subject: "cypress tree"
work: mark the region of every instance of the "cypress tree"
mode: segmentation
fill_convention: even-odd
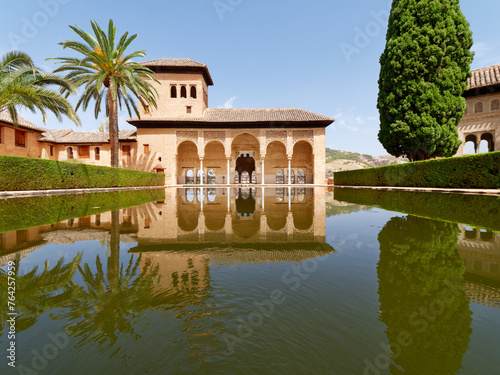
[[[380,59],[381,68],[379,82],[378,106],[381,124],[378,138],[386,150],[393,156],[407,156],[411,161],[422,160],[440,156],[449,157],[456,153],[461,142],[458,137],[457,126],[463,115],[466,104],[463,95],[467,88],[467,79],[470,75],[470,65],[473,55],[470,50],[473,42],[469,25],[461,11],[458,0],[393,0],[386,39],[386,47]]]

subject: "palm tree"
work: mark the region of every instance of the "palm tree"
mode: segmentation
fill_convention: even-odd
[[[85,111],[91,99],[95,100],[94,114],[97,119],[101,109],[101,101],[105,97],[106,107],[106,114],[109,119],[109,126],[111,153],[111,167],[118,167],[118,107],[124,103],[130,116],[132,116],[131,109],[140,117],[136,104],[129,95],[129,91],[136,97],[143,106],[151,105],[156,107],[157,92],[147,80],[158,82],[153,76],[153,72],[146,67],[136,63],[132,59],[145,56],[145,52],[141,50],[125,55],[125,50],[137,36],[136,34],[129,37],[127,32],[121,36],[117,45],[115,40],[116,30],[112,20],[109,20],[107,36],[95,21],[91,21],[94,37],[77,26],[69,26],[86,42],[72,41],[66,41],[58,44],[82,54],[84,58],[68,57],[59,57],[54,59],[63,64],[55,72],[68,72],[67,77],[76,87],[84,86],[84,91],[77,104],[76,111],[81,106]]]
[[[17,108],[26,108],[34,112],[38,110],[42,113],[44,124],[46,121],[46,112],[51,111],[60,122],[62,115],[66,115],[79,126],[80,121],[70,103],[62,96],[58,93],[52,90],[50,86],[57,86],[69,93],[73,92],[74,88],[69,81],[54,74],[46,74],[36,67],[30,57],[25,53],[17,51],[13,51],[7,53],[0,58],[0,111],[8,111],[15,125],[18,121]]]

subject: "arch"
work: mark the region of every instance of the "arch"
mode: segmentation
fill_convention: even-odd
[[[483,103],[481,102],[476,102],[474,106],[474,113],[479,113],[483,112]]]
[[[291,162],[291,166],[293,170],[300,170],[303,172],[303,176],[300,177],[301,182],[297,181],[299,183],[314,183],[314,160],[313,147],[310,142],[304,140],[300,140],[294,144],[293,149],[293,153]]]
[[[181,98],[187,98],[187,90],[186,86],[181,86],[180,95]]]
[[[297,203],[292,205],[291,209],[293,217],[293,222],[296,229],[304,231],[312,228],[314,224],[314,200],[313,195],[311,190],[307,190],[307,192],[305,188],[299,188],[297,192]]]
[[[67,150],[67,159],[73,159],[74,157],[73,151],[72,147],[68,147]]]
[[[500,101],[499,99],[495,99],[491,101],[491,107],[490,107],[492,111],[499,110],[500,110]]]
[[[171,98],[177,98],[177,87],[175,86],[171,86],[171,88],[170,92]]]
[[[282,174],[288,167],[288,157],[286,151],[286,146],[280,141],[272,141],[267,145],[266,150],[265,168],[266,182],[267,183],[285,183],[284,178],[282,182],[277,181],[278,172],[280,169]]]
[[[197,98],[197,91],[196,86],[191,86],[190,89],[190,98],[195,99]]]
[[[251,183],[251,177],[255,170],[255,160],[252,155],[245,153],[239,156],[236,161],[235,171],[239,174],[239,178],[234,183]]]
[[[222,142],[213,140],[209,142],[205,145],[204,152],[204,159],[203,163],[208,170],[213,170],[215,178],[212,183],[207,181],[207,183],[221,184],[225,182],[225,180],[230,181],[226,176],[227,172],[227,163],[224,146]],[[208,178],[212,177],[207,174]]]
[[[100,160],[100,149],[99,147],[95,147],[95,160]]]
[[[180,143],[177,148],[177,167],[178,183],[182,184],[187,183],[185,179],[186,174],[188,170],[196,171],[199,167],[200,163],[199,160],[198,149],[195,143],[191,141],[187,140]],[[194,172],[192,177],[195,177]]]
[[[471,154],[473,154],[477,152],[477,138],[475,135],[471,134],[470,134],[466,136],[464,146],[464,155]]]
[[[480,152],[492,152],[495,151],[493,135],[490,133],[483,133],[481,136],[480,148]],[[482,151],[482,149],[485,149],[485,151]]]

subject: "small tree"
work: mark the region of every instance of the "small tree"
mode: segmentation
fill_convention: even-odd
[[[73,82],[76,87],[84,86],[84,91],[76,106],[76,111],[81,106],[85,111],[90,101],[95,100],[94,115],[97,119],[101,109],[101,101],[105,98],[105,107],[109,122],[111,158],[111,167],[119,167],[118,112],[118,106],[125,105],[131,117],[133,112],[140,117],[136,104],[128,94],[135,96],[143,106],[151,105],[156,108],[157,92],[147,80],[157,81],[153,76],[153,72],[146,67],[133,61],[134,58],[145,56],[145,52],[141,50],[125,55],[125,51],[130,44],[137,36],[136,34],[129,37],[126,31],[116,44],[116,30],[112,20],[109,20],[107,35],[96,22],[91,21],[94,37],[78,27],[69,27],[83,39],[85,43],[77,41],[66,41],[59,44],[65,48],[69,48],[83,55],[83,58],[65,57],[54,58],[64,64],[55,72],[68,72],[67,78]]]
[[[381,124],[378,138],[386,150],[393,156],[406,156],[410,161],[423,160],[440,156],[447,157],[455,155],[460,144],[458,137],[457,126],[463,115],[466,103],[463,94],[467,88],[467,79],[470,75],[472,36],[469,25],[461,11],[458,0],[393,0],[386,40],[386,47],[380,59],[381,68],[379,82],[378,106]]]

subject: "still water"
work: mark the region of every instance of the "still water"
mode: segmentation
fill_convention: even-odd
[[[156,191],[0,200],[0,325],[0,374],[403,374],[500,374],[500,198],[420,193],[363,192],[339,189],[334,192],[323,189],[218,188],[214,189],[171,189]],[[7,286],[15,279],[15,294]],[[9,268],[15,273],[8,279]]]

